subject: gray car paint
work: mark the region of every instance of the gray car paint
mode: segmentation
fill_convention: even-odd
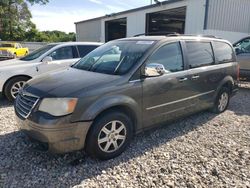
[[[144,70],[145,63],[150,54],[164,44],[175,41],[180,41],[185,55],[185,40],[198,40],[194,37],[137,37],[123,40],[153,40],[158,41],[151,48],[127,74],[121,76],[104,74],[78,70],[71,68],[57,72],[50,73],[42,77],[29,81],[24,88],[25,91],[38,96],[41,98],[48,97],[75,97],[79,99],[76,107],[74,113],[70,115],[70,122],[92,121],[102,112],[112,107],[127,107],[136,118],[136,124],[135,131],[137,132],[167,120],[175,119],[178,117],[202,110],[212,106],[217,93],[222,85],[228,82],[232,83],[233,87],[236,87],[237,79],[237,63],[233,62],[224,64],[217,64],[199,68],[188,70],[188,63],[184,54],[185,70],[175,73],[168,74],[158,77],[150,78],[146,78],[139,76]],[[34,118],[38,115],[32,115],[28,118],[38,124],[41,119],[44,121],[51,119],[44,113],[38,113],[44,118]],[[202,38],[199,40],[209,41],[218,40],[220,39]],[[197,79],[192,79],[193,76],[198,74],[201,77]],[[35,108],[31,114],[36,114],[38,108]],[[181,82],[180,78],[187,78],[187,81]]]

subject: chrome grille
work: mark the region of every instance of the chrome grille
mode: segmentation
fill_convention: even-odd
[[[33,109],[37,103],[39,99],[39,98],[30,94],[25,94],[27,93],[23,94],[22,92],[20,92],[17,97],[15,103],[15,107],[16,111],[21,117],[26,118],[28,117]]]

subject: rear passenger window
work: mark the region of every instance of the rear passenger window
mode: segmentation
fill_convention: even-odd
[[[155,52],[149,59],[147,63],[147,64],[151,63],[155,63],[162,64],[168,72],[175,72],[183,70],[183,62],[182,53],[179,41],[178,43],[174,43],[168,44],[162,47]]]
[[[89,45],[79,45],[78,47],[77,45],[79,53],[81,58],[88,54],[90,52],[97,48],[99,46]]]
[[[219,64],[222,63],[232,62],[234,58],[233,57],[234,52],[233,51],[232,47],[226,43],[222,42],[214,42],[214,49],[215,55]]]
[[[186,41],[187,53],[188,60],[189,66],[189,68],[194,68],[211,65],[214,63],[214,58],[212,49],[211,44],[210,42],[192,42],[188,41],[187,43]]]

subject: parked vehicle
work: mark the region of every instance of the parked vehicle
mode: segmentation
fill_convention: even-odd
[[[203,110],[210,109],[217,113],[224,112],[227,108],[230,98],[237,91],[238,65],[232,45],[227,41],[215,38],[178,36],[164,37],[166,36],[150,37],[144,36],[117,40],[109,42],[91,52],[70,68],[48,73],[38,78],[30,80],[20,92],[15,103],[15,111],[20,129],[25,131],[32,138],[46,144],[49,151],[60,153],[70,152],[84,148],[90,155],[102,159],[109,159],[117,156],[123,152],[128,145],[134,134],[167,121],[173,120]]]
[[[28,55],[29,51],[29,49],[27,48],[23,48],[20,43],[10,42],[2,42],[4,43],[0,43],[0,60],[4,60],[11,59],[18,57],[22,57]]]
[[[245,38],[244,38],[234,44],[234,47],[236,52],[237,58],[238,63],[239,61],[240,69],[240,76],[242,80],[249,80],[250,82],[250,36]]]
[[[70,42],[66,43],[56,43],[47,45],[39,49],[20,59],[4,61],[0,63],[0,94],[1,92],[12,102],[16,97],[19,91],[23,86],[26,82],[28,80],[36,76],[40,75],[49,71],[55,70],[60,68],[64,68],[74,63],[96,48],[101,45],[101,43],[79,42]]]

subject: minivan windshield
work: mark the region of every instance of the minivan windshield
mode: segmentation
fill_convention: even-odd
[[[146,52],[154,43],[156,41],[131,41],[129,40],[125,41],[116,41],[112,41],[105,44],[99,47],[84,57],[71,67],[78,69],[107,74],[117,75],[121,75],[127,73],[137,62]]]
[[[48,51],[55,46],[57,45],[47,45],[45,46],[40,48],[34,51],[28,55],[22,58],[19,59],[25,61],[30,61],[35,59],[39,57]]]

